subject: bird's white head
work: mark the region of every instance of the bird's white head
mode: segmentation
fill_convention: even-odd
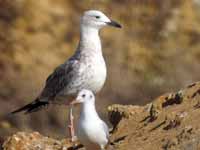
[[[88,10],[90,11],[85,11],[83,16],[81,18],[81,24],[84,26],[90,27],[98,29],[102,29],[101,28],[108,25],[111,26],[119,28],[121,28],[121,25],[115,21],[112,20],[108,18],[105,14],[100,11],[94,10]]]
[[[85,89],[84,89],[80,91],[77,96],[75,100],[71,102],[71,104],[75,104],[84,103],[90,102],[94,103],[95,101],[95,97],[92,91]]]

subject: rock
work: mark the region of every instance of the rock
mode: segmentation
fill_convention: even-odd
[[[200,97],[200,83],[196,82],[177,92],[169,93],[159,97],[150,103],[145,106],[127,106],[117,105],[109,106],[108,110],[109,112],[109,116],[112,123],[114,122],[115,129],[111,137],[111,141],[114,143],[112,147],[117,150],[129,150],[133,149],[150,150],[195,150],[200,149],[200,144],[196,141],[199,141],[200,135],[200,120],[199,116],[200,114],[200,110],[198,106]],[[110,115],[111,114],[116,114],[114,115]]]
[[[200,102],[200,82],[196,83],[192,84],[181,90],[177,92],[166,94],[157,98],[151,103],[144,106],[123,105],[119,105],[115,104],[108,107],[109,120],[110,120],[114,127],[114,129],[111,133],[110,142],[107,149],[124,150],[194,150],[200,149],[199,138],[200,140],[200,110],[197,106]],[[69,142],[69,139],[58,140],[48,137],[46,137],[37,132],[29,133],[23,132],[19,132],[7,138],[3,145],[3,150],[44,150],[42,149],[51,150],[68,150],[72,149],[73,144]],[[76,147],[75,150],[81,150],[85,149],[78,143],[75,143]]]
[[[71,146],[68,144],[70,143],[64,142],[47,137],[43,136],[40,133],[36,132],[29,133],[23,132],[19,132],[10,137],[4,142],[3,146],[4,150],[68,150],[66,149]]]
[[[113,126],[113,129],[115,129],[118,124],[121,120],[123,118],[128,118],[133,115],[140,112],[141,108],[140,106],[131,106],[133,105],[125,106],[116,104],[108,107],[108,112],[109,120]]]

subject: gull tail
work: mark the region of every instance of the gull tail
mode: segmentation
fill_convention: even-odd
[[[18,109],[13,111],[13,112],[10,113],[13,114],[18,113],[24,111],[26,115],[27,114],[30,113],[35,112],[43,108],[49,104],[49,102],[47,101],[42,101],[37,98],[36,100]]]

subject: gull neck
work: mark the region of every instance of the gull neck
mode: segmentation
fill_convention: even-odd
[[[97,113],[96,110],[94,102],[86,102],[82,104],[81,107],[80,118],[85,119],[83,120],[88,120],[89,119],[90,120],[92,118],[99,118]]]
[[[98,53],[102,53],[101,46],[101,41],[99,35],[99,29],[92,27],[84,25],[81,25],[80,32],[81,30],[80,35],[80,39],[79,43],[78,50],[85,51],[90,51]]]

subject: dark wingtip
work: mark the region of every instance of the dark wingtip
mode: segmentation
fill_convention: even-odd
[[[18,109],[11,112],[10,114],[15,114],[21,112],[25,111],[23,112],[26,114],[31,113],[39,110],[45,106],[49,104],[48,102],[36,100],[37,101],[33,101],[33,102],[22,107]]]
[[[28,104],[24,106],[11,112],[10,114],[15,114],[23,111],[27,111],[31,106],[31,104]]]

